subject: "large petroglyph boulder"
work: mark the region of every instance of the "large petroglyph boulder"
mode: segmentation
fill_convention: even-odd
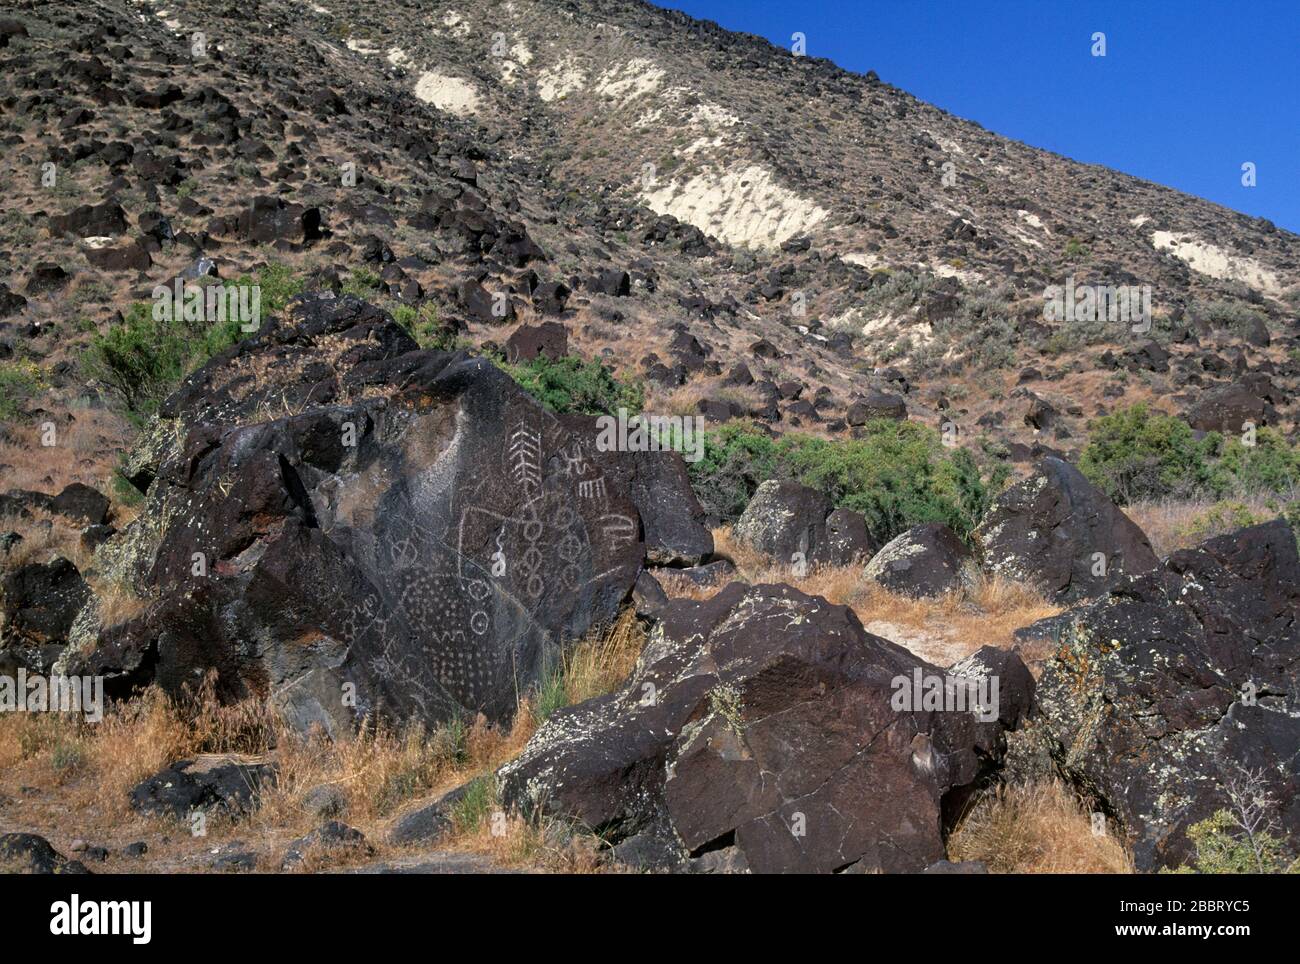
[[[1160,564],[1143,531],[1075,468],[1058,458],[1044,458],[1031,476],[1002,492],[974,534],[982,551],[985,570],[1033,584],[1058,601],[1070,601],[1099,595],[1126,575],[1136,575],[1156,568]]]
[[[662,501],[683,473],[663,470],[662,459],[597,451],[595,419],[550,415],[486,360],[421,350],[384,313],[353,299],[312,297],[197,372],[165,405],[164,414],[177,420],[176,443],[156,469],[146,516],[157,531],[153,539],[122,537],[136,549],[123,564],[156,602],[130,625],[103,631],[98,649],[78,657],[98,670],[138,683],[145,672],[173,690],[215,667],[222,695],[269,694],[292,723],[337,729],[369,713],[437,721],[459,712],[509,718],[522,691],[549,672],[563,642],[612,617],[638,577],[646,553],[634,490],[653,489]]]
[[[669,866],[766,872],[919,871],[944,857],[944,832],[1003,749],[1005,729],[1019,724],[1032,698],[1033,680],[1017,655],[986,648],[946,675],[893,643],[865,632],[853,611],[783,585],[731,585],[708,601],[675,600],[662,612],[633,675],[619,691],[555,712],[518,757],[498,772],[503,799],[511,806],[579,822],[604,834],[621,859]],[[984,678],[985,709],[976,715],[977,694],[964,689],[962,707],[924,708],[898,680],[915,681],[920,673],[955,700],[958,690]],[[998,679],[997,700],[990,699],[989,677]],[[909,704],[895,696],[905,688]]]
[[[1043,671],[1038,690],[1039,714],[1034,729],[1066,778],[1097,799],[1101,808],[1116,817],[1128,835],[1139,871],[1182,864],[1192,853],[1187,828],[1231,803],[1225,789],[1252,776],[1272,801],[1265,811],[1292,840],[1300,831],[1300,574],[1295,538],[1290,527],[1280,520],[1207,541],[1197,549],[1175,551],[1159,570],[1122,582],[1107,598],[1069,613],[1061,650]]]

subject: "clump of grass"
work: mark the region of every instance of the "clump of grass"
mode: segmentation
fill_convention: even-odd
[[[480,776],[472,780],[466,787],[464,793],[452,808],[451,818],[455,831],[462,834],[478,831],[482,825],[499,806],[494,782],[490,777]]]
[[[342,293],[362,299],[368,299],[379,287],[381,279],[377,273],[365,267],[358,267],[352,271],[348,278],[341,286]]]
[[[1132,861],[1123,842],[1108,830],[1103,834],[1094,833],[1092,816],[1068,788],[1057,781],[999,787],[976,804],[950,835],[948,849],[950,860],[982,860],[992,873],[1134,873]]]
[[[592,631],[561,657],[560,665],[547,677],[538,691],[532,712],[537,724],[543,722],[556,710],[609,692],[625,679],[634,667],[645,641],[644,632],[632,609],[628,608],[607,628]]]
[[[866,578],[861,565],[808,567],[804,572],[792,565],[775,561],[734,538],[730,526],[713,530],[716,555],[731,560],[737,567],[736,578],[751,583],[785,583],[807,594],[821,596],[833,604],[851,607],[864,624],[880,621],[905,629],[931,632],[956,639],[965,638],[993,645],[1012,646],[1015,630],[1062,611],[1032,586],[1001,576],[978,576],[970,587],[934,598],[918,599],[891,592]],[[726,579],[711,587],[700,587],[684,579],[665,575],[661,581],[671,596],[700,599],[710,598],[728,583]]]

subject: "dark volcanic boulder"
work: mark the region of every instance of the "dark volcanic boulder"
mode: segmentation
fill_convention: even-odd
[[[711,550],[707,530],[683,523],[675,530],[650,500],[638,509],[638,493],[649,493],[679,517],[692,511],[672,479],[683,480],[679,456],[598,451],[594,418],[551,415],[494,365],[459,354],[419,350],[388,316],[351,298],[296,299],[285,318],[268,319],[257,336],[215,357],[162,406],[185,427],[181,440],[157,471],[143,518],[166,521],[153,550],[137,560],[140,589],[156,601],[112,647],[129,678],[132,666],[151,666],[162,687],[174,691],[202,670],[217,669],[220,696],[269,695],[291,724],[304,728],[317,721],[333,732],[371,714],[436,723],[459,713],[509,719],[522,691],[546,678],[565,642],[612,618],[635,582],[645,556],[644,530],[658,550],[677,559]],[[262,423],[262,407],[295,413]],[[333,401],[341,390],[352,393],[350,405]]]
[[[861,426],[873,419],[882,419],[905,420],[907,417],[906,402],[901,396],[879,392],[874,392],[863,398],[853,401],[846,412],[846,420],[850,426]]]
[[[914,707],[898,698],[920,674],[944,688],[944,673],[884,639],[867,634],[852,611],[784,586],[732,584],[708,601],[675,600],[653,632],[634,674],[621,690],[554,713],[517,758],[497,772],[505,805],[579,822],[605,835],[621,857],[679,866],[698,859],[697,870],[748,869],[754,872],[919,871],[945,857],[944,836],[973,789],[1002,755],[1006,728],[1016,726],[1032,692],[1032,679],[1016,655],[987,654],[999,673],[999,693],[979,718],[969,709]],[[947,692],[969,698],[972,679],[948,677]]]
[[[205,755],[192,760],[179,761],[143,781],[130,791],[130,805],[135,811],[149,815],[187,819],[196,811],[219,812],[229,816],[244,815],[253,809],[256,795],[263,785],[274,784],[276,769],[270,764],[228,755]]]
[[[130,270],[143,271],[152,266],[152,258],[147,249],[137,241],[131,240],[124,244],[113,247],[88,248],[85,253],[88,261],[94,266],[107,271],[126,271]]]
[[[346,855],[353,856],[370,856],[374,852],[362,832],[339,821],[331,820],[308,834],[291,842],[282,860],[281,869],[287,871],[303,865],[312,854]]]
[[[1032,395],[1030,405],[1024,417],[1024,424],[1036,430],[1043,431],[1048,431],[1055,427],[1060,417],[1060,412],[1051,404],[1042,398]]]
[[[788,565],[797,554],[802,554],[805,562],[811,562],[816,551],[826,544],[826,518],[834,508],[828,498],[817,490],[793,481],[767,480],[760,485],[732,531],[737,540]]]
[[[848,564],[869,559],[880,547],[879,543],[872,537],[864,518],[860,513],[843,507],[832,511],[826,518],[827,547],[826,554],[828,560],[834,564]]]
[[[610,465],[609,472],[624,486],[640,515],[646,560],[650,565],[671,566],[693,566],[714,552],[713,534],[705,524],[706,513],[691,488],[684,459],[676,451],[630,453]]]
[[[6,284],[0,282],[0,319],[17,313],[25,308],[28,304],[27,299],[15,292],[10,291]]]
[[[301,205],[287,203],[281,198],[269,195],[256,197],[235,217],[235,231],[239,238],[255,243],[269,244],[278,240],[297,244],[306,243],[319,239],[322,235],[322,219],[320,210],[314,207],[306,208]]]
[[[1257,427],[1275,424],[1278,415],[1269,400],[1246,384],[1233,384],[1209,391],[1188,410],[1186,418],[1193,428],[1204,431],[1218,431],[1231,435],[1238,435],[1244,431],[1248,422]]]
[[[58,645],[65,643],[74,620],[92,594],[74,564],[65,558],[57,557],[46,563],[27,563],[5,574],[0,586],[0,653],[9,655],[8,651],[23,647]]]
[[[1045,668],[1040,681],[1036,731],[1064,776],[1096,799],[1126,830],[1139,871],[1181,865],[1193,852],[1187,828],[1230,804],[1224,789],[1247,773],[1258,774],[1275,803],[1267,814],[1293,842],[1300,834],[1300,564],[1291,527],[1280,520],[1210,540],[1196,549],[1175,551],[1161,569],[1124,581],[1108,598],[1071,612],[1062,636],[1063,646]]]
[[[94,237],[111,237],[124,233],[127,228],[125,213],[121,206],[112,200],[98,205],[81,205],[66,214],[50,216],[49,229],[51,235],[56,237],[68,234],[83,238]]]
[[[58,853],[44,837],[28,833],[7,833],[0,836],[0,875],[9,874],[89,874],[88,870],[79,861],[71,860]]]
[[[564,325],[556,322],[545,322],[535,326],[521,326],[507,340],[505,348],[507,362],[513,364],[532,360],[540,356],[556,361],[568,353],[568,333]]]
[[[52,510],[58,513],[91,525],[100,525],[106,521],[110,504],[108,498],[97,490],[82,483],[74,482],[65,487],[52,501]]]
[[[1057,601],[1071,601],[1100,594],[1126,575],[1134,575],[1154,569],[1160,564],[1144,533],[1074,467],[1057,458],[1042,459],[1031,476],[1001,493],[974,534],[982,552],[984,570],[1036,585]]]
[[[865,576],[891,591],[914,597],[931,597],[969,586],[977,574],[973,555],[952,530],[938,522],[915,526],[891,540],[872,557],[865,570]]]
[[[389,843],[399,846],[433,842],[450,832],[454,827],[453,814],[455,808],[465,796],[473,784],[465,784],[444,794],[436,800],[403,814],[390,829],[387,838]]]
[[[829,499],[817,490],[793,481],[768,480],[760,485],[734,528],[734,535],[740,541],[786,564],[797,562],[796,554],[802,554],[804,564],[848,564],[863,555],[869,555],[874,545],[861,514],[845,509],[834,509]]]

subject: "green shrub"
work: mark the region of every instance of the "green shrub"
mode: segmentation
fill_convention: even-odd
[[[1300,454],[1280,434],[1269,428],[1256,429],[1253,446],[1234,436],[1226,440],[1214,431],[1197,440],[1190,426],[1181,419],[1149,410],[1143,403],[1097,419],[1078,463],[1082,472],[1120,505],[1142,499],[1203,496],[1218,498],[1229,493],[1244,496],[1266,493],[1288,493],[1300,486]]]
[[[1283,841],[1267,831],[1255,833],[1253,841],[1240,830],[1240,823],[1229,810],[1218,810],[1210,817],[1189,827],[1188,835],[1195,846],[1196,853],[1191,862],[1174,872],[1214,874],[1277,873],[1300,873],[1300,862],[1290,862]]]
[[[466,785],[463,795],[452,806],[451,817],[455,831],[459,833],[466,833],[478,828],[498,804],[493,779],[489,775],[476,778]]]
[[[391,313],[395,321],[405,329],[416,341],[422,349],[433,349],[447,351],[455,349],[457,341],[453,327],[441,324],[436,305],[428,301],[417,307],[407,304],[398,304],[393,307]]]
[[[1256,516],[1244,503],[1233,501],[1226,501],[1217,503],[1193,519],[1187,524],[1179,528],[1179,534],[1200,542],[1258,524],[1268,520]]]
[[[370,298],[378,288],[381,280],[378,274],[367,268],[358,268],[353,270],[348,279],[341,286],[342,293],[365,300]]]
[[[550,410],[559,414],[577,413],[593,415],[614,414],[622,407],[632,414],[639,412],[644,403],[644,390],[638,383],[617,379],[611,371],[598,361],[585,361],[570,355],[555,361],[542,357],[517,365],[501,364],[502,368],[526,391]]]
[[[1267,317],[1243,301],[1218,300],[1210,303],[1194,303],[1191,309],[1193,318],[1207,322],[1214,330],[1225,330],[1240,335],[1247,333],[1259,325],[1267,326]]]
[[[127,477],[120,468],[111,473],[109,484],[114,500],[124,506],[133,507],[142,505],[145,497]]]
[[[916,423],[877,419],[864,427],[861,438],[834,441],[791,433],[772,439],[746,422],[730,423],[706,434],[703,458],[688,465],[695,492],[708,513],[727,522],[737,519],[762,481],[774,478],[795,480],[825,492],[834,504],[861,512],[875,538],[889,540],[917,523],[936,522],[947,524],[965,539],[978,523],[1005,476],[1005,469],[998,468],[992,478],[984,478],[968,451],[944,447],[936,431]]]
[[[1139,499],[1153,499],[1171,496],[1188,497],[1199,492],[1221,493],[1227,485],[1212,465],[1222,445],[1222,438],[1214,432],[1197,441],[1187,423],[1178,418],[1151,411],[1140,402],[1130,408],[1096,419],[1078,466],[1085,476],[1120,505]]]
[[[291,268],[279,263],[273,262],[265,265],[259,270],[256,276],[242,276],[233,284],[246,285],[256,284],[260,286],[260,310],[264,317],[276,314],[282,311],[291,299],[302,292],[305,287],[305,279],[295,274]]]
[[[153,304],[142,302],[132,305],[122,321],[103,334],[93,336],[86,362],[87,374],[108,384],[122,395],[129,411],[142,415],[152,413],[186,373],[201,365],[214,355],[246,337],[239,318],[233,316],[212,324],[185,321],[181,311],[176,311],[171,319],[154,318]],[[272,263],[259,270],[258,274],[220,283],[223,287],[256,285],[260,287],[260,310],[263,316],[282,311],[290,299],[302,290],[304,283],[285,266]]]
[[[137,303],[131,306],[122,322],[111,326],[107,333],[95,336],[92,340],[86,364],[87,374],[106,383],[119,392],[131,413],[152,413],[184,374],[186,360],[193,352],[192,339],[183,322],[154,320],[150,304]]]
[[[1278,432],[1263,426],[1255,431],[1255,445],[1247,446],[1239,437],[1230,437],[1226,442],[1219,467],[1230,479],[1233,490],[1242,494],[1273,492],[1288,492],[1300,485],[1300,454]]]
[[[27,362],[7,362],[0,365],[0,421],[9,421],[16,417],[23,403],[29,400],[41,390],[43,383],[40,371],[34,364]]]

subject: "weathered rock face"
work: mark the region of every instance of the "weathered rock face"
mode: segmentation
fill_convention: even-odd
[[[703,861],[699,869],[749,869],[755,872],[918,871],[944,857],[943,832],[977,784],[1003,752],[1005,728],[1017,725],[1030,703],[1033,681],[1016,655],[985,649],[964,670],[992,671],[1000,679],[996,713],[983,722],[971,712],[891,706],[899,679],[911,681],[914,673],[943,675],[900,647],[865,632],[852,611],[785,586],[732,584],[707,602],[674,601],[656,625],[636,671],[621,690],[554,713],[517,759],[497,774],[506,804],[579,821],[619,844],[617,854],[666,865]]]
[[[597,451],[595,419],[551,416],[490,363],[455,354],[419,350],[385,314],[352,299],[308,298],[293,305],[294,323],[278,320],[199,371],[163,407],[183,428],[182,439],[156,473],[147,514],[159,527],[155,550],[145,553],[139,582],[158,601],[124,631],[110,632],[88,662],[116,659],[128,678],[149,665],[164,688],[176,689],[207,668],[217,668],[221,695],[269,694],[291,723],[336,729],[371,713],[436,722],[458,712],[508,719],[520,692],[548,672],[562,642],[613,616],[639,573],[646,551],[636,493],[646,491],[678,513],[689,500],[677,454],[653,458]],[[672,531],[651,500],[645,500],[646,527],[665,554],[706,551],[707,529]],[[274,412],[303,410],[272,421],[256,421],[269,404]]]
[[[1186,418],[1193,428],[1204,431],[1220,431],[1230,435],[1242,433],[1248,423],[1258,426],[1277,424],[1277,414],[1265,390],[1261,392],[1258,382],[1252,381],[1248,384],[1242,383],[1229,385],[1209,391],[1187,412]]]
[[[713,534],[705,524],[706,514],[691,488],[685,463],[679,454],[667,451],[647,452],[629,453],[609,462],[607,470],[620,481],[639,511],[647,563],[660,566],[693,566],[714,552]]]
[[[784,563],[789,563],[796,553],[802,553],[806,561],[811,561],[816,551],[826,543],[825,519],[833,507],[829,500],[819,491],[792,481],[767,480],[761,484],[734,527],[734,535],[740,541]]]
[[[1032,475],[1000,495],[975,533],[987,571],[1040,586],[1049,596],[1059,601],[1071,601],[1100,594],[1126,575],[1135,575],[1155,569],[1160,563],[1143,532],[1073,466],[1057,458],[1043,458]]]
[[[49,662],[48,651],[64,645],[78,613],[91,597],[91,591],[74,565],[67,559],[58,556],[47,563],[27,563],[6,574],[0,582],[0,668],[20,666],[43,670]]]
[[[805,563],[846,564],[871,551],[872,541],[864,519],[859,514],[847,509],[835,509],[829,499],[817,490],[793,481],[767,480],[760,485],[733,529],[736,539],[788,565],[801,553]]]
[[[94,488],[75,482],[65,487],[53,500],[51,504],[53,511],[86,524],[95,525],[104,523],[107,519],[110,506],[108,498]]]
[[[831,512],[826,519],[827,541],[827,554],[830,560],[838,564],[846,564],[869,559],[881,546],[872,536],[864,518],[860,513],[844,508],[839,508]]]
[[[1159,570],[1123,582],[1105,599],[1073,611],[1057,656],[1048,663],[1039,684],[1039,726],[1047,736],[1047,748],[1065,776],[1091,795],[1126,828],[1139,871],[1179,865],[1194,852],[1186,836],[1187,828],[1229,804],[1223,786],[1246,771],[1260,772],[1277,802],[1274,815],[1288,837],[1300,833],[1300,629],[1300,563],[1292,530],[1280,520],[1208,541],[1196,549],[1176,551]]]
[[[512,363],[526,362],[541,357],[556,360],[568,354],[568,334],[565,326],[557,322],[545,322],[534,326],[523,325],[515,331],[506,342],[505,349],[507,362]]]
[[[927,598],[969,586],[977,575],[976,567],[971,553],[952,530],[938,522],[913,527],[888,543],[872,557],[865,570],[865,576],[887,589],[909,596]]]

